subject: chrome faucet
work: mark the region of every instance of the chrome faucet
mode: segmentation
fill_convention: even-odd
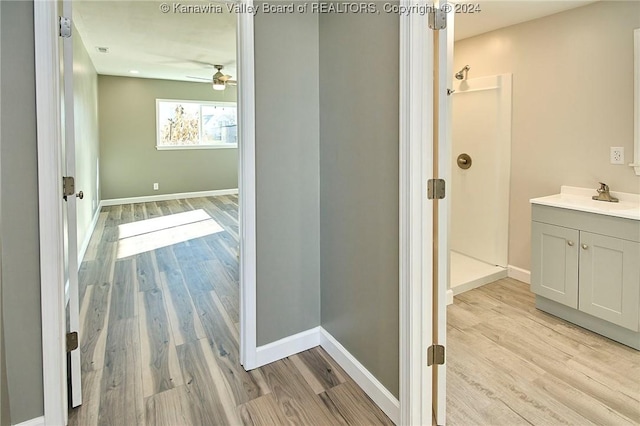
[[[597,191],[598,195],[596,196],[592,196],[592,200],[611,202],[619,202],[619,199],[612,196],[611,195],[609,191],[609,186],[603,182],[599,182],[601,186],[600,187]]]

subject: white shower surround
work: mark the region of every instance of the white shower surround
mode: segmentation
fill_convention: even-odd
[[[502,74],[456,81],[454,86],[452,135],[451,230],[450,249],[486,263],[506,268],[508,264],[509,198],[510,185],[512,94],[512,74]],[[456,162],[457,156],[462,153],[468,153],[472,159],[472,166],[465,170],[458,167]],[[464,99],[473,103],[465,106],[458,102]],[[472,96],[478,98],[477,103],[471,100]]]

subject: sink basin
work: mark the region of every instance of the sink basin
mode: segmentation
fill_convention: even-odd
[[[566,186],[562,186],[559,194],[543,197],[531,199],[530,203],[582,211],[619,217],[636,220],[640,220],[640,195],[614,192],[610,193],[621,200],[617,203],[593,200],[591,197],[596,194],[595,189],[581,188]]]

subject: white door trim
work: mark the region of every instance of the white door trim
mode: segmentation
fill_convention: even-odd
[[[67,424],[67,398],[65,340],[65,311],[62,215],[63,201],[61,195],[62,186],[60,113],[59,106],[59,78],[58,23],[56,2],[36,1],[34,5],[34,26],[36,69],[36,92],[40,249],[41,298],[43,359],[44,416],[46,424]],[[256,359],[256,233],[255,128],[253,16],[242,12],[238,17],[238,75],[242,82],[238,87],[239,120],[241,141],[239,145],[240,166],[239,171],[241,254],[240,258],[241,268],[240,286],[241,290],[241,359],[245,368],[250,370]],[[245,4],[251,4],[253,0],[245,0]]]
[[[254,16],[248,13],[238,13],[237,32],[237,65],[238,79],[242,82],[238,86],[238,116],[240,134],[239,153],[240,162],[239,173],[239,205],[240,247],[240,361],[246,370],[254,369],[257,364],[257,307],[256,270],[257,260],[256,237],[256,171],[255,148],[255,85],[254,62]],[[242,10],[253,10],[253,0],[243,0],[247,6]]]
[[[47,424],[66,424],[67,416],[67,400],[65,334],[65,307],[62,214],[62,188],[60,111],[59,56],[57,33],[57,23],[56,2],[36,1],[34,5],[37,135],[40,259],[44,401],[44,413]]]
[[[433,267],[432,245],[433,233],[433,218],[432,203],[426,199],[426,181],[433,173],[433,44],[433,34],[428,28],[426,15],[408,14],[400,17],[400,224],[400,388],[399,396],[400,406],[400,425],[426,425],[432,422],[432,369],[427,366],[427,347],[432,343],[433,287],[432,275]],[[412,0],[401,0],[402,6],[411,6]]]
[[[437,146],[438,177],[445,180],[448,193],[451,186],[452,144],[452,101],[448,91],[452,86],[455,13],[446,13],[446,28],[439,31],[438,44],[438,104],[438,135]],[[436,343],[446,347],[446,311],[447,307],[450,276],[450,223],[451,197],[449,193],[444,199],[438,201],[437,246],[438,255],[437,280],[437,310],[436,315],[438,319]],[[446,364],[435,366],[437,373],[437,382],[434,412],[437,425],[446,425]],[[446,0],[440,0],[439,7],[452,3]]]

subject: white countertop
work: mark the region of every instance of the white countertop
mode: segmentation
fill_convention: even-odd
[[[562,208],[629,219],[640,221],[640,195],[634,194],[611,191],[611,195],[619,199],[618,203],[593,200],[592,196],[597,195],[596,189],[565,186],[561,186],[561,193],[549,196],[531,199],[529,203]]]

